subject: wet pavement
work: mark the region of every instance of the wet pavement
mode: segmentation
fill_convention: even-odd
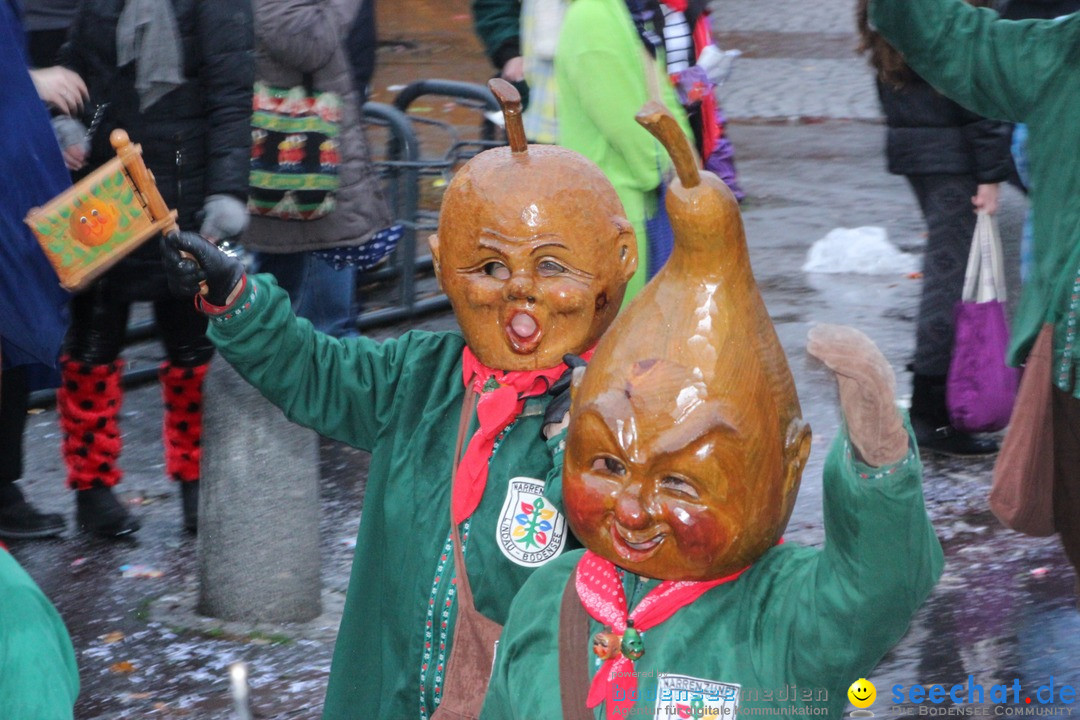
[[[843,50],[854,45],[851,0],[719,0],[714,24],[723,45],[747,48],[724,92],[742,179],[749,196],[743,211],[756,276],[795,374],[805,414],[815,433],[814,449],[787,535],[789,541],[822,544],[820,465],[839,424],[834,384],[826,372],[808,360],[803,347],[807,330],[817,322],[844,322],[863,329],[877,342],[896,369],[901,397],[910,392],[910,375],[903,371],[912,351],[920,280],[904,276],[816,275],[800,271],[809,246],[833,228],[880,224],[903,250],[919,252],[924,241],[921,218],[905,181],[885,174],[880,127],[869,75],[861,61]],[[181,530],[178,490],[162,476],[160,393],[154,385],[132,389],[126,396],[121,421],[125,439],[123,494],[144,522],[133,542],[95,541],[72,531],[56,540],[10,544],[12,551],[54,601],[72,631],[83,686],[75,716],[84,720],[229,717],[228,665],[238,659],[248,662],[256,718],[318,718],[361,507],[367,457],[352,449],[324,441],[321,454],[323,616],[303,625],[248,626],[201,618],[193,612],[196,583],[196,542]],[[1021,686],[1020,704],[1042,684],[1080,686],[1080,621],[1071,572],[1055,538],[1035,539],[1008,532],[990,515],[986,502],[993,460],[951,460],[924,456],[926,502],[946,552],[945,575],[904,638],[869,677],[878,687],[877,717],[892,717],[918,708],[887,709],[891,686],[972,684]],[[375,100],[389,101],[395,87],[420,78],[440,77],[482,82],[491,73],[472,35],[466,0],[403,0],[379,6],[382,47]],[[44,509],[71,514],[73,499],[64,488],[55,410],[35,412],[27,431],[26,493]],[[1009,187],[1003,192],[1002,235],[1012,258],[1026,202]],[[445,313],[369,333],[389,337],[412,327],[451,329],[454,318]],[[152,367],[161,355],[155,344],[140,344],[126,353],[133,367]]]

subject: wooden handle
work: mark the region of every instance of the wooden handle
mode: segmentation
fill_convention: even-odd
[[[501,78],[494,78],[488,81],[488,89],[493,93],[500,105],[504,116],[507,136],[512,153],[527,153],[528,145],[523,125],[521,95],[514,86]]]
[[[141,148],[132,144],[128,135],[123,129],[115,129],[110,135],[110,142],[124,166],[125,170],[140,194],[151,217],[155,222],[166,221],[161,230],[162,236],[180,231],[175,220],[177,214],[169,209],[158,189],[153,174],[146,166],[142,159]],[[208,293],[208,287],[204,281],[200,286],[200,294],[204,296]],[[181,255],[187,259],[196,260],[191,254],[182,251]]]
[[[665,106],[655,101],[648,101],[635,116],[638,123],[660,141],[670,156],[680,180],[684,188],[693,188],[700,184],[701,178],[694,150],[675,118]]]

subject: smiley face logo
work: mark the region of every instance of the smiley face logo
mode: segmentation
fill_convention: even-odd
[[[876,689],[874,685],[864,678],[860,678],[851,685],[848,690],[848,697],[853,706],[860,708],[868,708],[876,701]]]

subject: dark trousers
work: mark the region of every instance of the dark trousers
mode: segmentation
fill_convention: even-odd
[[[1067,557],[1080,577],[1080,400],[1054,387],[1053,392],[1053,412],[1055,479],[1053,502],[1055,527],[1059,534]]]
[[[923,266],[923,282],[916,331],[916,343],[913,368],[916,374],[931,376],[945,376],[948,371],[954,342],[954,307],[962,294],[965,271],[977,217],[971,201],[977,190],[977,182],[969,175],[906,175],[917,198],[928,229],[928,235]]]
[[[66,352],[76,361],[90,365],[104,365],[112,362],[119,356],[126,332],[131,301],[112,296],[105,283],[99,283],[72,299],[72,321],[66,343]],[[169,298],[154,301],[153,306],[157,326],[171,364],[180,367],[195,367],[209,362],[214,348],[206,337],[207,319],[196,311],[190,298]]]
[[[23,435],[26,422],[29,390],[27,366],[17,366],[0,372],[0,486],[9,484],[22,477],[23,465]]]

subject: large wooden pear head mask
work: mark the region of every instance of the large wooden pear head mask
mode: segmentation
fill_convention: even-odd
[[[668,262],[613,323],[574,389],[564,468],[564,493],[567,515],[574,532],[590,550],[639,575],[672,580],[719,579],[750,564],[778,541],[790,516],[810,444],[810,429],[804,422],[789,367],[753,277],[738,202],[716,175],[698,171],[690,145],[675,121],[662,107],[650,102],[637,119],[667,146],[680,177],[668,187],[667,206],[676,241]]]
[[[440,285],[449,297],[468,346],[483,364],[502,370],[532,370],[557,366],[567,352],[578,354],[593,346],[618,312],[627,282],[637,266],[636,239],[613,187],[595,164],[567,148],[526,144],[520,117],[520,97],[506,81],[494,80],[488,85],[502,102],[511,146],[488,150],[474,157],[456,174],[444,196],[438,231],[428,239]]]

